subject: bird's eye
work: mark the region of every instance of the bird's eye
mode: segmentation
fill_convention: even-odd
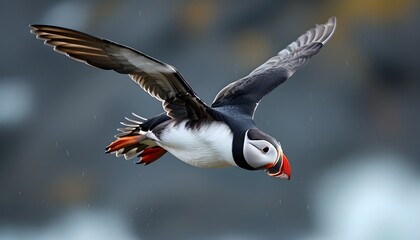
[[[267,153],[269,151],[269,147],[265,146],[267,147],[265,147],[261,150],[265,153]]]

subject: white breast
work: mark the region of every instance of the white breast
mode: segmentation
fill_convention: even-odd
[[[174,122],[169,124],[159,135],[159,139],[151,132],[148,133],[148,137],[156,141],[156,143],[165,149],[179,159],[193,166],[205,168],[210,168],[232,166],[236,166],[232,154],[232,149],[233,135],[229,127],[225,124],[221,122],[213,122],[202,126],[198,129],[190,129],[185,127],[186,120],[177,124]]]

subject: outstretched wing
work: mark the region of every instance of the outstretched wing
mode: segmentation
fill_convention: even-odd
[[[133,49],[107,40],[98,38],[78,31],[59,27],[43,25],[31,25],[31,33],[35,34],[37,38],[45,40],[45,44],[53,46],[55,51],[62,53],[73,59],[80,61],[92,66],[107,70],[113,70],[119,73],[128,74],[142,88],[152,96],[161,101],[164,109],[170,118],[186,118],[196,120],[210,117],[207,113],[208,106],[200,100],[193,90],[176,69],[173,67]]]
[[[276,55],[254,70],[247,76],[228,85],[218,93],[211,107],[234,106],[242,112],[252,117],[258,104],[264,96],[271,92],[272,90],[292,76],[296,71],[307,63],[310,57],[316,54],[326,42],[330,39],[334,32],[336,27],[336,17],[331,17],[326,24],[318,25],[301,36],[295,41],[282,50]]]

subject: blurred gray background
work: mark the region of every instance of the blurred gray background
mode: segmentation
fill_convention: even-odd
[[[165,1],[69,1],[10,1],[0,0],[1,41],[0,50],[0,239],[420,239],[418,224],[420,220],[420,125],[420,78],[419,57],[420,27],[419,2],[414,0],[296,1],[289,0],[223,1],[187,0]],[[325,23],[330,16],[338,16],[337,32],[327,45],[301,70],[263,100],[256,113],[256,121],[260,128],[279,140],[291,163],[292,181],[285,181],[269,177],[265,173],[248,171],[237,168],[213,169],[198,169],[185,164],[169,154],[147,167],[104,154],[104,148],[113,140],[120,121],[134,112],[148,118],[163,111],[161,105],[142,90],[126,76],[89,67],[55,53],[30,34],[28,25],[36,23],[56,25],[76,29],[130,46],[176,67],[185,77],[203,100],[209,103],[223,86],[247,74],[317,23]]]

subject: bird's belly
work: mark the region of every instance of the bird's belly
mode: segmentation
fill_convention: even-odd
[[[229,127],[225,124],[221,122],[213,122],[203,125],[196,129],[185,127],[186,121],[179,123],[172,122],[167,125],[164,130],[159,133],[159,139],[152,132],[150,137],[156,141],[156,143],[165,149],[173,155],[186,163],[197,167],[208,168],[224,167],[236,165],[233,159],[232,152],[233,135]]]

